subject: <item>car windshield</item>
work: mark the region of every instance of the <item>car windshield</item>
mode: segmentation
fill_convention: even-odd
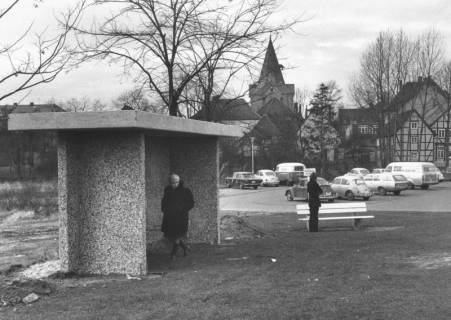
[[[324,178],[318,177],[317,179],[317,183],[320,185],[327,185],[329,184],[328,181],[327,182]]]
[[[371,173],[366,169],[362,169],[361,168],[360,173],[365,175]]]
[[[406,177],[402,175],[393,175],[394,180],[397,181],[407,181]]]
[[[305,169],[301,166],[295,166],[294,169],[294,171],[302,171]]]
[[[276,174],[273,172],[264,172],[264,175],[269,176],[273,176]]]
[[[355,179],[353,180],[356,185],[365,185],[365,184],[364,180],[360,179]]]
[[[240,177],[245,178],[254,178],[254,175],[251,173],[245,173],[240,175],[242,176]]]

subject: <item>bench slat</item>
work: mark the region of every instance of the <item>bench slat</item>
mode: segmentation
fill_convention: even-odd
[[[321,204],[320,210],[322,208],[326,209],[333,208],[366,208],[366,202],[348,202],[344,203],[327,203]],[[297,210],[308,209],[309,207],[307,203],[305,204],[297,204],[296,207]]]
[[[361,212],[367,212],[367,208],[356,208],[340,209],[342,208],[334,209],[322,209],[322,206],[319,210],[319,214],[325,214],[342,213]],[[310,211],[308,210],[299,210],[298,209],[297,214],[300,215],[310,214]]]
[[[369,216],[355,216],[337,217],[319,217],[318,220],[345,220],[364,219],[370,219],[375,217],[371,215]],[[302,221],[309,221],[309,218],[300,218],[297,220]]]

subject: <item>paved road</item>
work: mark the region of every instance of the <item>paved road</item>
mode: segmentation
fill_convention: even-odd
[[[407,190],[402,192],[400,196],[389,195],[383,196],[375,195],[367,202],[369,211],[395,211],[428,212],[447,212],[451,213],[451,182],[444,182],[433,186],[428,190]],[[296,201],[293,202],[285,200],[284,193],[287,187],[267,187],[256,190],[224,189],[220,190],[220,210],[262,212],[293,212]],[[336,200],[339,202],[344,202],[347,200]]]

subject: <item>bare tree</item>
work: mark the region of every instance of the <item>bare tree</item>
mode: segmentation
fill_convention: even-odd
[[[168,109],[170,115],[180,115],[178,104],[188,84],[196,78],[204,87],[204,101],[213,93],[212,86],[214,73],[217,69],[238,67],[250,60],[252,49],[256,47],[260,36],[271,31],[283,30],[281,27],[267,27],[268,19],[271,15],[277,0],[246,0],[239,3],[201,0],[180,0],[176,1],[156,0],[93,0],[85,9],[117,9],[110,17],[102,21],[96,21],[91,26],[75,28],[78,32],[79,53],[83,60],[95,58],[108,58],[114,62],[122,63],[128,73],[136,72],[135,80],[158,94]],[[285,28],[292,26],[296,21],[284,23]]]
[[[22,34],[13,41],[0,47],[0,61],[9,67],[3,68],[0,72],[0,101],[19,93],[24,92],[38,85],[51,82],[64,70],[70,59],[70,55],[67,49],[68,38],[70,30],[78,23],[80,16],[84,0],[83,0],[80,5],[62,14],[65,22],[58,31],[57,35],[53,35],[47,30],[35,34],[36,39],[33,46],[33,50],[28,51],[24,49],[28,37],[32,31],[32,25],[26,26]],[[0,8],[0,23],[8,15],[14,15],[21,16],[17,9],[22,0],[11,0],[9,3]],[[34,1],[34,6],[37,8],[40,1]]]
[[[120,109],[126,106],[134,110],[146,111],[156,113],[166,113],[166,108],[160,104],[152,104],[150,100],[145,93],[144,88],[138,87],[124,92],[117,97],[117,98],[113,100],[113,106]]]
[[[417,72],[423,78],[428,79],[437,78],[439,72],[444,60],[444,43],[442,35],[434,29],[432,29],[419,36],[418,40],[418,49],[416,62],[417,64]],[[430,103],[430,90],[431,82],[426,80],[423,93],[420,97],[421,101],[421,118],[425,120],[425,115]],[[424,138],[425,138],[424,132],[425,128],[423,122],[420,127],[419,138],[419,145],[421,146]],[[418,153],[418,160],[420,160],[420,153]]]
[[[105,110],[107,106],[98,99],[93,100],[91,99],[87,96],[83,96],[83,97],[76,98],[76,97],[68,99],[67,101],[60,103],[61,107],[66,110],[68,111],[77,112],[100,111]]]

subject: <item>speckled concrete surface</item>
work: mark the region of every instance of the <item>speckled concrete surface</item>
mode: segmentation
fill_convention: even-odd
[[[163,198],[164,189],[168,182],[168,176],[170,173],[169,154],[170,148],[170,142],[167,138],[155,137],[147,135],[146,138],[146,178],[147,216],[147,224],[146,228],[147,232],[147,241],[149,245],[153,242],[161,239],[162,235],[160,230],[162,221],[161,202],[162,196]]]
[[[145,182],[145,149],[143,133],[126,131],[116,132],[105,132],[60,133],[58,150],[60,219],[60,255],[63,270],[74,271],[81,273],[102,274],[115,273],[146,274],[146,205]]]
[[[218,226],[217,222],[218,212],[218,185],[219,169],[218,147],[217,138],[184,138],[172,140],[170,159],[171,167],[171,171],[180,175],[184,181],[186,187],[190,188],[193,193],[195,202],[195,206],[190,212],[190,222],[188,236],[190,242],[200,242],[215,243],[218,239]]]

